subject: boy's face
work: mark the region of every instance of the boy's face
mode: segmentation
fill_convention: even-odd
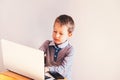
[[[56,22],[54,25],[53,32],[52,36],[54,41],[56,44],[60,44],[64,42],[70,37],[73,36],[71,35],[73,34],[68,32],[68,27],[65,25],[60,25],[60,23]]]

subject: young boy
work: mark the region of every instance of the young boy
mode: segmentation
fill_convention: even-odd
[[[52,35],[53,39],[52,41],[50,40],[45,41],[43,44],[40,48],[40,50],[43,50],[45,54],[45,72],[50,71],[52,72],[53,71],[60,73],[60,74],[69,80],[71,79],[71,74],[70,76],[71,70],[72,60],[74,51],[72,46],[69,44],[68,40],[72,35],[74,28],[74,22],[71,16],[65,15],[61,15],[57,17],[54,23],[53,31]]]

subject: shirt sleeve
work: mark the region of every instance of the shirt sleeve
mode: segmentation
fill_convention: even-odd
[[[74,50],[72,46],[69,50],[69,53],[65,58],[62,64],[63,65],[57,66],[55,66],[49,67],[50,71],[55,71],[61,74],[65,77],[68,76],[66,77],[70,76],[71,69],[73,58],[73,56]]]

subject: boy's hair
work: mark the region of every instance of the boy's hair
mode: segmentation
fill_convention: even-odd
[[[74,21],[71,16],[65,15],[61,15],[56,18],[55,23],[57,22],[61,24],[61,26],[66,25],[68,28],[68,32],[71,33],[74,31],[74,26],[75,28]]]

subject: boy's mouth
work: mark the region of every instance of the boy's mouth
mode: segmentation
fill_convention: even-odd
[[[58,39],[54,39],[55,42],[60,42],[60,40]]]
[[[54,39],[54,41],[59,41],[59,39]]]

